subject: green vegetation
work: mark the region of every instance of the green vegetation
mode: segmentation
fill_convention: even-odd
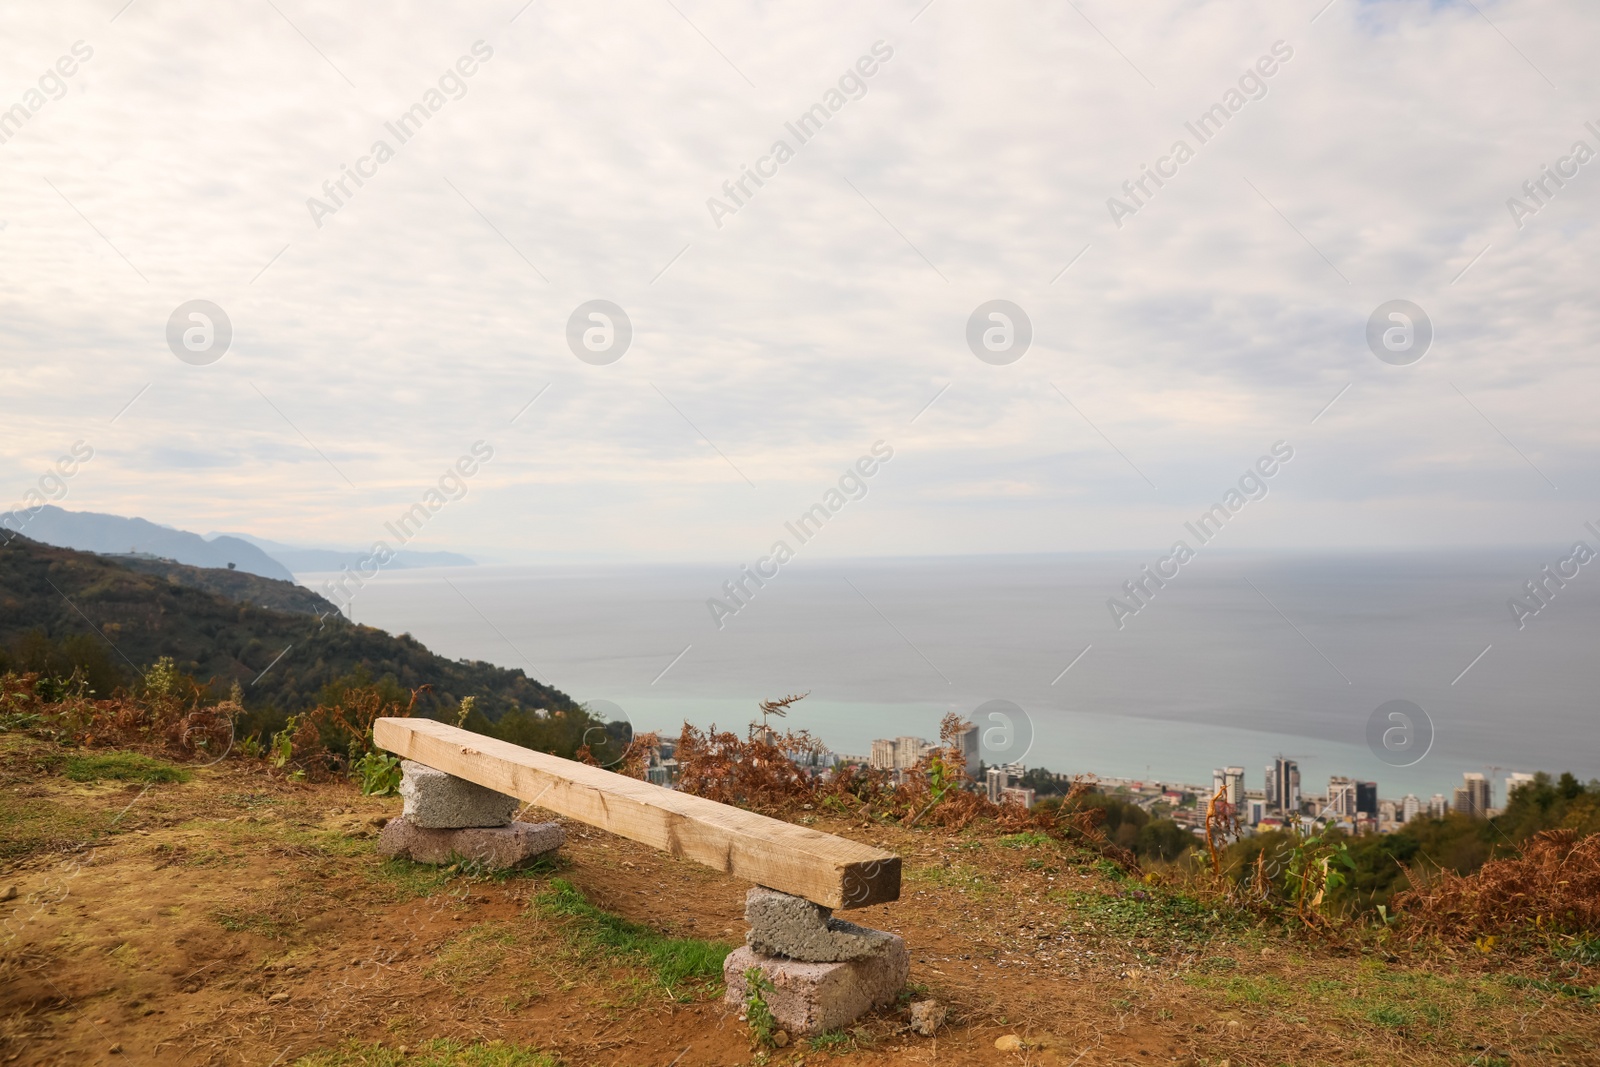
[[[526,1046],[498,1041],[465,1043],[447,1039],[426,1042],[413,1049],[390,1048],[378,1043],[348,1042],[333,1050],[319,1051],[292,1061],[290,1067],[559,1067],[557,1059]]]
[[[854,1050],[857,1045],[854,1035],[849,1031],[841,1029],[834,1029],[808,1039],[807,1043],[812,1051],[825,1051],[838,1056]]]
[[[1600,833],[1600,781],[1584,785],[1568,772],[1557,779],[1543,773],[1514,792],[1503,814],[1489,821],[1452,813],[1442,818],[1418,817],[1391,834],[1348,837],[1338,830],[1324,830],[1315,839],[1335,852],[1341,870],[1326,886],[1326,911],[1366,913],[1387,907],[1392,897],[1410,886],[1407,869],[1425,877],[1441,869],[1471,875],[1490,859],[1514,855],[1534,835],[1547,829],[1570,828],[1582,834]],[[1303,852],[1303,840],[1290,829],[1259,834],[1233,843],[1224,853],[1223,866],[1238,882],[1253,882],[1262,871],[1280,885],[1296,876],[1297,857]]]
[[[1243,927],[1244,918],[1232,909],[1203,903],[1189,896],[1160,887],[1130,880],[1124,882],[1112,893],[1066,890],[1051,896],[1067,905],[1079,920],[1087,921],[1096,933],[1119,938],[1144,938],[1186,942],[1204,941],[1224,933],[1235,932]]]
[[[773,1047],[778,1029],[776,1021],[765,999],[765,993],[773,991],[774,987],[759,967],[753,965],[744,972],[747,991],[744,1003],[746,1021],[756,1045],[760,1047]]]
[[[377,796],[398,796],[402,776],[401,761],[397,756],[372,748],[356,762],[352,769],[360,781],[362,795]]]
[[[151,663],[170,655],[182,677],[197,680],[201,698],[220,698],[234,681],[248,686],[249,702],[240,737],[276,731],[288,714],[315,706],[323,688],[364,676],[389,681],[409,702],[411,690],[430,685],[418,698],[415,712],[442,718],[457,709],[463,696],[477,695],[477,714],[496,722],[509,712],[540,720],[533,708],[555,714],[579,711],[569,697],[514,670],[438,657],[409,635],[394,636],[374,628],[352,624],[338,616],[272,610],[213,591],[170,581],[169,576],[141,572],[106,557],[43,545],[18,536],[0,548],[0,667],[0,671],[37,672],[62,691],[103,698],[138,684],[127,663]]]
[[[1116,796],[1090,791],[1071,800],[1068,810],[1097,810],[1105,813],[1098,827],[1112,843],[1128,850],[1143,860],[1153,859],[1168,862],[1176,860],[1186,851],[1195,847],[1197,838],[1170,819],[1154,818],[1140,806]],[[1060,796],[1039,801],[1038,806],[1046,810],[1057,810],[1065,801]]]
[[[584,948],[643,965],[653,972],[664,989],[677,999],[689,999],[680,995],[680,987],[690,984],[702,987],[721,978],[723,963],[732,948],[728,945],[688,938],[672,938],[594,907],[571,882],[558,878],[552,880],[549,890],[536,898],[535,907],[546,916],[570,918],[575,941]]]
[[[137,753],[127,752],[113,752],[101,754],[71,756],[65,762],[63,772],[70,780],[87,783],[108,779],[122,781],[157,783],[188,782],[193,775],[187,770]]]

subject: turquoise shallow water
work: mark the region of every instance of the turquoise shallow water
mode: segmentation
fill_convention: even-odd
[[[992,700],[1010,701],[1014,723],[979,716],[1002,752],[1054,770],[1204,783],[1215,765],[1241,764],[1251,788],[1260,788],[1264,765],[1279,751],[1300,759],[1307,792],[1317,792],[1333,773],[1378,781],[1384,797],[1450,791],[1464,771],[1571,770],[1583,777],[1600,776],[1600,745],[1594,741],[1600,661],[1592,652],[1600,626],[1600,593],[1577,581],[1519,631],[1505,602],[1551,555],[1536,548],[1495,552],[1375,554],[1211,554],[1191,562],[1119,630],[1105,602],[1150,559],[1147,554],[792,562],[718,629],[706,604],[738,570],[735,566],[479,567],[385,572],[362,588],[352,607],[358,621],[413,634],[437,651],[522,668],[583,700],[608,699],[623,707],[638,728],[672,731],[683,721],[743,728],[760,698],[810,691],[789,721],[812,730],[838,751],[864,754],[875,737],[934,736],[946,710],[969,716]],[[1434,724],[1433,745],[1417,765],[1399,769],[1381,762],[1366,744],[1366,726],[1375,709],[1394,698],[1414,701]]]

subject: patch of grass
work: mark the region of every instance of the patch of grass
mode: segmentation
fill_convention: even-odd
[[[483,861],[452,856],[452,862],[447,868],[472,879],[490,881],[500,884],[519,878],[533,878],[547,876],[569,865],[569,861],[555,853],[548,853],[538,857],[529,865],[515,868],[491,867]]]
[[[112,780],[151,783],[178,783],[190,781],[192,774],[187,770],[138,753],[114,752],[101,754],[73,756],[66,759],[63,774],[73,781],[90,783],[108,779]]]
[[[1011,849],[1030,849],[1048,846],[1052,839],[1046,834],[1036,831],[1025,831],[1018,833],[1005,835],[999,838],[998,843],[1003,847]]]
[[[68,848],[93,840],[104,831],[111,818],[109,814],[86,809],[80,805],[63,805],[41,797],[23,797],[14,795],[8,790],[0,790],[0,860],[13,860],[42,850]]]
[[[1533,979],[1512,975],[1503,977],[1506,983],[1515,987],[1573,997],[1590,1004],[1600,1004],[1600,985],[1587,987],[1552,979]]]
[[[733,946],[690,938],[672,938],[604,911],[590,904],[576,887],[564,879],[552,879],[549,890],[536,897],[534,906],[546,916],[571,918],[570,928],[577,942],[599,952],[642,964],[654,973],[661,986],[676,999],[689,999],[678,991],[685,985],[705,986],[721,978],[723,964]]]
[[[441,981],[459,996],[469,986],[480,982],[501,968],[508,949],[515,941],[514,935],[499,924],[479,924],[450,939],[436,954],[433,962],[426,972],[426,976]]]
[[[300,934],[304,917],[324,911],[329,902],[319,895],[313,895],[301,886],[291,884],[249,894],[249,899],[235,905],[215,908],[209,912],[209,917],[228,931],[252,933],[276,941],[286,941]]]
[[[368,876],[390,887],[393,899],[398,900],[431,896],[448,884],[454,873],[446,873],[446,868],[417,863],[405,859],[387,858],[380,863],[365,869]]]
[[[1413,1020],[1412,1014],[1406,1010],[1393,1005],[1381,1005],[1370,1009],[1366,1013],[1366,1018],[1376,1024],[1393,1028],[1400,1028],[1409,1025]]]
[[[542,857],[536,863],[524,868],[494,870],[477,861],[456,858],[454,862],[441,866],[419,863],[404,859],[390,858],[362,868],[369,877],[390,887],[392,899],[399,900],[431,896],[445,888],[454,880],[460,878],[476,881],[489,881],[501,884],[516,879],[545,877],[569,865],[565,859]],[[370,843],[345,839],[358,853],[370,849]]]
[[[298,927],[298,922],[261,914],[245,909],[219,909],[211,913],[211,917],[229,932],[249,932],[274,940],[284,940]]]
[[[426,1042],[404,1052],[375,1043],[347,1042],[336,1049],[322,1050],[292,1061],[291,1067],[560,1067],[556,1058],[524,1045],[496,1041],[467,1043],[444,1039]]]
[[[811,1051],[826,1052],[833,1056],[846,1055],[862,1049],[871,1049],[875,1043],[869,1032],[864,1028],[859,1027],[850,1030],[836,1029],[807,1039],[806,1043]]]
[[[1066,890],[1061,894],[1063,902],[1091,924],[1095,932],[1122,938],[1143,938],[1203,941],[1242,928],[1241,917],[1224,909],[1214,908],[1186,896],[1156,887],[1120,888],[1112,893]]]
[[[1595,935],[1575,935],[1556,945],[1553,950],[1554,955],[1560,959],[1569,960],[1583,966],[1591,966],[1600,964],[1600,934]]]
[[[979,867],[965,863],[954,863],[948,866],[912,866],[904,872],[904,878],[910,883],[922,883],[961,891],[965,895],[979,900],[998,893],[1000,886],[992,875],[987,876]]]

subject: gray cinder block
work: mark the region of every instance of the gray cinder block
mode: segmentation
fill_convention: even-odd
[[[751,926],[746,943],[759,953],[809,962],[839,962],[879,955],[900,939],[894,935],[833,918],[831,910],[799,897],[756,886],[748,892],[745,915]]]
[[[445,829],[496,827],[510,824],[520,804],[517,798],[505,795],[413,761],[403,760],[400,793],[404,799],[403,816],[419,827]]]
[[[877,954],[854,960],[834,962],[810,962],[766,956],[747,946],[736,949],[725,961],[726,1004],[742,1007],[748,995],[747,971],[755,966],[773,987],[762,994],[778,1025],[793,1036],[813,1036],[850,1024],[869,1011],[896,1001],[909,976],[909,954],[901,938],[888,933],[889,943]]]

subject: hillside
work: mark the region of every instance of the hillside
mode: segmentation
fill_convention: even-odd
[[[400,811],[400,799],[362,796],[354,783],[299,781],[240,758],[185,770],[101,750],[85,754],[30,737],[0,716],[0,891],[11,937],[0,945],[0,1061],[13,1064],[153,1062],[301,1067],[659,1067],[942,1064],[1052,1067],[1352,1065],[1430,1067],[1596,1064],[1600,957],[1592,942],[1549,936],[1552,955],[1462,944],[1411,944],[1381,935],[1318,935],[1188,897],[1038,834],[1002,834],[991,824],[910,828],[864,811],[802,813],[804,823],[890,849],[905,858],[902,899],[848,913],[848,919],[903,935],[912,951],[911,997],[947,1004],[951,1019],[932,1039],[909,1033],[904,1002],[815,1040],[757,1051],[736,1006],[724,1005],[716,960],[744,937],[744,885],[707,867],[573,823],[556,864],[504,877],[381,859],[373,845],[379,824]],[[671,966],[688,947],[713,965],[685,975]]]
[[[110,561],[129,569],[163,578],[172,583],[199,589],[238,603],[281,612],[319,616],[338,614],[338,608],[319,594],[294,582],[262,577],[245,571],[193,566],[165,560],[141,557],[113,556]]]
[[[195,566],[225,569],[232,563],[237,569],[268,578],[293,581],[291,571],[258,547],[237,537],[222,536],[209,541],[196,534],[161,526],[143,519],[88,512],[72,512],[50,504],[38,508],[0,515],[0,525],[44,544],[90,552],[119,554],[141,552]]]
[[[434,686],[417,704],[421,714],[454,708],[463,696],[476,696],[478,710],[493,721],[512,708],[573,708],[569,696],[514,671],[481,662],[452,661],[434,654],[409,635],[394,636],[371,627],[349,623],[335,613],[319,617],[242,603],[192,584],[179,584],[159,567],[142,570],[86,552],[55,548],[18,536],[0,550],[0,667],[26,667],[28,655],[67,657],[88,671],[97,689],[107,693],[113,683],[127,685],[161,656],[173,656],[179,669],[223,694],[235,681],[243,688],[246,708],[283,714],[315,706],[322,688],[363,668],[375,679],[390,675],[403,687]],[[235,580],[225,572],[191,579],[222,589]]]

